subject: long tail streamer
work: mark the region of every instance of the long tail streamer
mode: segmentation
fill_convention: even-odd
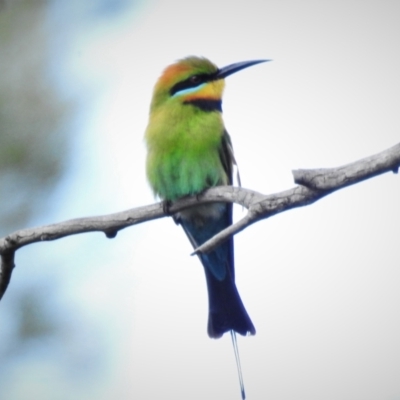
[[[241,392],[242,400],[245,400],[246,397],[241,367],[239,353],[237,342],[236,334],[235,331],[231,330],[230,332],[231,334],[232,342],[234,350],[237,367],[239,380]]]

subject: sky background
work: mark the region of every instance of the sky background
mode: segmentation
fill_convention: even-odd
[[[400,3],[393,1],[207,1],[86,1],[54,2],[49,9],[46,22],[51,37],[49,80],[65,98],[73,98],[80,104],[69,122],[72,149],[67,172],[52,197],[52,209],[31,224],[41,225],[78,217],[107,214],[154,202],[145,177],[145,148],[143,138],[153,86],[166,65],[188,55],[205,56],[221,67],[234,62],[263,58],[274,59],[227,78],[223,107],[226,127],[231,136],[244,187],[268,194],[294,187],[292,169],[334,167],[377,153],[399,142],[400,134]],[[256,327],[257,336],[238,339],[247,399],[400,400],[400,261],[398,228],[400,224],[400,176],[389,173],[333,194],[308,207],[290,211],[253,225],[235,237],[236,281],[244,303]],[[17,251],[15,275],[1,305],[0,319],[7,316],[9,292],[36,282],[42,286],[51,313],[63,321],[60,344],[45,338],[24,351],[16,352],[2,374],[1,386],[7,400],[132,399],[240,399],[240,395],[234,356],[229,335],[215,341],[207,337],[207,295],[203,270],[183,232],[169,217],[122,230],[113,241],[98,232],[30,246]],[[245,212],[236,208],[235,219]]]

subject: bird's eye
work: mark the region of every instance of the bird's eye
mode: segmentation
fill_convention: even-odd
[[[188,77],[184,80],[177,83],[170,89],[170,93],[172,97],[173,96],[177,93],[185,91],[190,90],[193,92],[193,90],[200,88],[202,84],[206,83],[208,80],[208,75],[206,74],[200,74],[202,73],[194,75]]]
[[[201,83],[201,79],[200,76],[196,75],[195,75],[190,78],[190,82],[194,84],[198,84]]]

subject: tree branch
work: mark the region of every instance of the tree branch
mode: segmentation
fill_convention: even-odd
[[[398,173],[400,162],[400,143],[382,152],[349,164],[337,168],[327,169],[299,170],[292,171],[294,177],[295,183],[311,188],[322,190],[337,190],[373,177],[386,172],[391,172]]]
[[[337,168],[292,171],[295,183],[300,185],[288,190],[270,195],[264,195],[248,189],[227,186],[210,188],[199,195],[180,199],[173,203],[166,214],[163,202],[158,203],[104,216],[80,218],[50,225],[20,230],[0,239],[0,253],[1,257],[0,276],[0,300],[4,294],[10,281],[13,268],[15,251],[24,246],[37,242],[55,240],[67,236],[81,233],[99,231],[104,233],[109,238],[115,237],[119,230],[147,221],[171,215],[181,210],[201,204],[220,202],[230,202],[239,204],[248,209],[246,216],[226,229],[222,231],[196,249],[193,254],[208,252],[216,247],[233,235],[243,230],[253,223],[293,208],[308,205],[337,190],[390,171],[397,173],[400,166],[400,143],[391,148],[377,154]]]

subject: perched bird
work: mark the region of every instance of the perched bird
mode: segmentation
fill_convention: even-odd
[[[197,194],[212,186],[232,184],[232,172],[235,161],[230,138],[224,126],[221,106],[224,87],[224,78],[240,70],[268,60],[259,60],[236,63],[220,69],[206,58],[194,57],[187,57],[167,67],[155,85],[150,110],[150,116],[145,135],[148,153],[147,158],[147,177],[155,195],[170,202],[184,196]],[[219,338],[226,332],[232,330],[242,335],[255,335],[255,329],[244,307],[235,284],[234,265],[233,237],[208,254],[201,254],[200,258],[205,270],[209,303],[208,333],[211,338]],[[232,223],[232,203],[219,203],[208,205],[203,205],[183,211],[174,216],[176,222],[181,224],[193,246],[196,248]]]
[[[168,202],[184,196],[198,194],[210,187],[221,185],[232,185],[233,168],[235,163],[230,137],[225,129],[222,117],[222,97],[225,83],[224,78],[243,69],[268,60],[257,60],[236,63],[220,69],[208,59],[192,56],[180,60],[166,68],[155,85],[151,104],[149,121],[145,134],[145,139],[147,146],[147,177],[155,195]],[[208,326],[208,335],[212,338],[218,338],[230,330],[236,347],[235,332],[244,335],[254,335],[256,331],[242,302],[235,283],[233,237],[211,252],[198,255],[204,267],[208,292],[209,309]],[[197,206],[180,212],[174,216],[175,221],[182,226],[192,245],[196,248],[225,228],[232,224],[232,203],[216,203]]]

